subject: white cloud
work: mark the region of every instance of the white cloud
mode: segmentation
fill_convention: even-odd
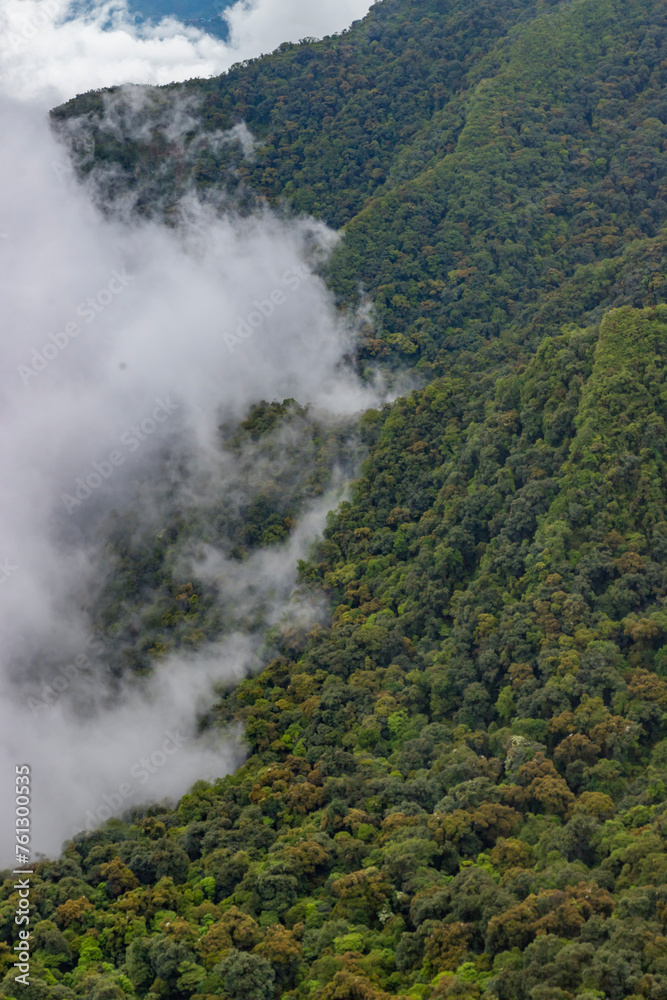
[[[229,44],[170,18],[155,26],[136,27],[128,14],[125,0],[104,0],[92,13],[68,19],[75,0],[4,0],[0,9],[0,87],[8,94],[21,99],[38,101],[41,106],[55,105],[87,90],[127,83],[160,84],[219,74],[236,62],[274,50],[282,41],[297,41],[304,36],[320,36],[344,29],[355,19],[364,16],[370,7],[368,0],[262,0],[236,3],[228,12],[231,35]]]
[[[354,334],[312,268],[313,253],[326,254],[338,237],[311,219],[283,221],[270,214],[251,218],[221,217],[192,201],[179,227],[103,218],[72,179],[52,168],[64,158],[40,111],[0,98],[0,232],[0,296],[4,330],[0,343],[0,566],[7,560],[9,573],[0,572],[0,860],[12,845],[11,783],[15,763],[31,763],[35,778],[35,849],[53,852],[84,814],[117,788],[138,759],[159,749],[163,731],[178,725],[192,728],[198,705],[215,679],[233,680],[247,670],[252,649],[247,640],[233,637],[196,657],[172,659],[145,692],[128,691],[109,708],[109,693],[93,666],[88,722],[71,715],[69,692],[50,713],[33,718],[24,694],[51,680],[86,644],[90,628],[87,610],[99,584],[102,562],[94,534],[110,508],[124,509],[142,481],[149,501],[157,451],[168,443],[172,455],[207,463],[221,419],[239,418],[255,400],[292,397],[325,409],[354,413],[375,402],[375,396],[340,365]],[[297,557],[322,524],[323,506],[285,550],[247,564],[237,583],[242,600],[285,601],[276,583],[291,583]],[[212,748],[192,744],[168,761],[145,790],[149,795],[182,794],[196,777],[234,766],[235,747]],[[153,515],[159,523],[167,514],[155,497]],[[209,575],[225,567],[208,559]]]
[[[291,396],[333,410],[353,413],[376,399],[339,366],[353,335],[312,270],[312,247],[326,254],[338,237],[313,221],[282,222],[269,214],[251,219],[219,218],[193,201],[178,229],[103,219],[63,166],[67,160],[46,126],[44,110],[86,90],[130,82],[156,84],[221,73],[233,63],[274,49],[283,41],[334,33],[368,12],[369,0],[259,0],[229,9],[230,44],[173,21],[136,29],[122,0],[107,0],[91,15],[67,19],[71,0],[2,0],[0,15],[0,296],[4,327],[0,345],[0,643],[0,863],[12,863],[14,764],[30,763],[34,779],[34,850],[56,853],[73,827],[86,825],[89,813],[100,816],[141,759],[161,754],[166,730],[190,732],[214,682],[238,680],[255,660],[255,644],[237,634],[196,655],[171,657],[143,688],[125,688],[114,701],[89,648],[88,606],[99,584],[102,563],[93,537],[103,515],[114,506],[122,509],[151,468],[161,444],[206,466],[220,415],[239,416],[253,400]],[[293,581],[296,561],[321,526],[332,497],[308,514],[288,545],[252,559],[242,571],[209,549],[202,570],[230,601],[229,580],[244,602],[268,601],[279,615]],[[199,777],[225,773],[239,761],[239,745],[230,740],[214,745],[188,742],[161,764],[130,801],[180,795]],[[63,680],[63,668],[83,651],[92,662],[66,688],[50,712],[35,717],[25,703],[26,694]],[[178,403],[165,422],[155,420],[157,398]],[[88,700],[88,721],[74,711],[73,701]],[[81,505],[63,502],[79,492]]]
[[[227,18],[231,31],[231,43],[239,58],[246,59],[258,54],[273,51],[282,41],[297,41],[305,37],[319,37],[339,31],[349,26],[354,20],[364,17],[373,4],[367,0],[321,0],[317,3],[300,0],[256,0],[252,2],[242,0],[228,10]]]

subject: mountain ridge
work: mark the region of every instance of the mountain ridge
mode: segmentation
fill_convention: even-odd
[[[119,90],[82,96],[53,112],[53,125],[81,151],[80,174],[98,182],[103,202],[129,196],[138,215],[171,218],[185,189],[251,214],[256,208],[310,214],[344,232],[324,273],[341,309],[368,306],[356,357],[361,373],[414,371],[421,387],[361,416],[355,428],[367,454],[349,497],[330,513],[323,536],[299,568],[301,595],[327,601],[320,624],[280,624],[271,631],[272,662],[218,697],[202,727],[243,726],[249,757],[236,773],[211,784],[201,781],[175,806],[136,807],[94,832],[75,836],[58,860],[40,862],[36,882],[35,983],[27,1000],[211,1000],[626,1000],[667,997],[667,623],[665,199],[665,15],[654,0],[562,0],[515,3],[384,0],[348,32],[321,42],[287,46],[217,78],[153,90],[138,107]],[[111,609],[141,570],[134,633],[123,633],[123,659],[141,671],[182,642],[183,606],[200,589],[170,575],[181,539],[206,537],[193,512],[185,511],[160,541],[137,535],[131,515],[117,519],[112,542],[123,563],[102,611]],[[260,404],[229,438],[233,448],[247,436],[270,456],[275,428],[295,420],[311,457],[308,484],[272,482],[252,508],[212,526],[234,544],[234,559],[288,536],[301,503],[325,485],[348,429],[322,429],[289,401]],[[195,123],[174,142],[165,132],[169,106],[191,100]],[[9,879],[0,892],[6,947],[0,958],[10,968],[14,890]],[[193,605],[186,625],[213,639],[221,627],[213,612]],[[254,153],[209,138],[243,123],[255,139]],[[123,111],[111,131],[104,118],[110,100]],[[0,989],[19,1000],[9,970]]]

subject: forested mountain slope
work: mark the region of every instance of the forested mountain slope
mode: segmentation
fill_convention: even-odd
[[[140,103],[109,92],[86,95],[54,112],[54,122],[90,154],[80,169],[108,166],[100,198],[133,192],[137,212],[169,214],[192,180],[207,198],[224,193],[248,212],[265,199],[284,211],[309,212],[345,230],[327,273],[342,307],[370,298],[376,318],[359,350],[359,366],[414,367],[422,388],[361,419],[358,430],[368,455],[348,501],[330,514],[325,536],[299,570],[304,593],[325,593],[331,610],[324,625],[275,635],[279,656],[212,706],[207,726],[243,722],[250,751],[246,765],[212,787],[202,782],[174,809],[138,810],[70,843],[60,860],[38,866],[32,987],[17,993],[10,971],[2,986],[6,997],[169,1000],[375,1000],[459,997],[505,1000],[662,1000],[667,994],[667,621],[665,216],[665,11],[653,0],[495,3],[386,0],[342,37],[282,49],[218,79],[159,89]],[[141,566],[148,592],[170,594],[176,610],[128,642],[130,665],[181,641],[183,581],[166,577],[177,535],[204,530],[186,515],[160,546],[124,547],[122,524],[113,540],[122,556],[115,601]],[[279,486],[239,524],[224,525],[239,557],[290,532],[291,515],[326,479],[348,431],[302,430],[314,454],[312,480],[290,493]],[[259,408],[238,432],[268,442],[277,422],[304,416],[288,405]],[[11,969],[16,898],[9,879],[0,894],[5,969]],[[176,140],[165,129],[170,105],[189,98],[199,122]],[[258,141],[253,157],[210,137],[243,121]],[[187,618],[207,638],[219,627],[204,607]],[[114,102],[113,130],[103,113]]]
[[[483,349],[490,338],[530,340],[564,319],[579,320],[581,312],[620,301],[641,304],[661,253],[641,240],[659,235],[665,220],[664,160],[665,8],[649,0],[582,0],[572,3],[454,3],[383,0],[357,28],[321,44],[285,45],[270,58],[239,66],[221,78],[159,89],[141,108],[113,93],[86,94],[53,113],[61,129],[73,124],[96,144],[83,170],[111,163],[115,168],[104,194],[133,187],[141,211],[161,211],[194,178],[203,192],[225,188],[243,202],[255,204],[258,197],[315,214],[335,226],[345,226],[346,239],[332,263],[332,282],[342,301],[356,298],[361,281],[379,313],[382,334],[366,346],[371,353],[396,353],[409,364],[451,366],[453,352]],[[176,142],[166,136],[168,113],[178,99],[200,104],[199,125]],[[239,146],[213,142],[214,134],[244,120],[259,144],[249,160]],[[620,283],[617,268],[609,262],[577,282],[578,268],[618,259],[633,249],[641,258],[642,278],[634,270]],[[113,101],[113,121],[102,113]]]

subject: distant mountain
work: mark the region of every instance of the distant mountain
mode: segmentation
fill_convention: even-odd
[[[130,11],[143,21],[159,21],[165,17],[174,17],[186,24],[194,23],[209,32],[222,38],[227,38],[229,34],[227,23],[221,16],[222,11],[231,6],[236,0],[176,0],[130,0]]]
[[[228,26],[222,15],[224,10],[232,6],[237,0],[128,0],[129,12],[137,24],[150,23],[155,24],[167,17],[173,17],[187,25],[193,25],[221,39],[227,39],[229,35]],[[84,0],[77,9],[90,10],[96,6],[93,0]]]
[[[229,33],[227,23],[221,16],[222,12],[233,5],[236,0],[130,0],[129,9],[140,21],[157,22],[166,17],[174,17],[187,24],[193,24],[221,38],[227,38]]]

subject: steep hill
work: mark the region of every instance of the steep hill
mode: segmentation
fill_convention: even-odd
[[[110,124],[103,114],[110,99],[123,104],[121,95],[103,91],[74,100],[53,113],[56,126],[73,125],[95,141],[95,155],[84,164],[84,172],[109,162],[123,166],[103,195],[133,188],[141,211],[163,211],[193,178],[204,193],[226,189],[245,205],[263,197],[344,227],[347,237],[332,264],[331,281],[342,301],[355,300],[361,282],[377,311],[381,326],[366,350],[441,371],[460,350],[482,351],[500,336],[534,348],[546,329],[613,304],[643,304],[660,280],[655,248],[645,240],[659,236],[666,217],[664,182],[664,8],[652,0],[581,0],[565,3],[483,3],[385,0],[349,32],[318,44],[285,45],[271,57],[239,66],[221,78],[159,89],[139,111],[134,101]],[[199,106],[199,125],[175,142],[166,137],[165,122],[178,99]],[[244,121],[259,144],[249,159],[240,146],[215,144],[210,136]],[[649,282],[633,268],[615,266],[628,251],[638,256]],[[601,266],[582,277],[580,268]],[[152,119],[153,131],[138,131]]]
[[[246,212],[266,199],[284,212],[310,212],[345,232],[327,272],[342,308],[369,298],[376,316],[359,348],[359,367],[413,368],[422,388],[361,419],[358,432],[368,454],[349,500],[330,515],[325,536],[299,570],[303,592],[324,593],[332,610],[324,626],[275,633],[279,653],[265,670],[219,698],[205,724],[244,723],[250,756],[239,772],[211,786],[201,782],[173,809],[138,810],[70,843],[59,861],[40,864],[35,890],[34,985],[18,994],[10,971],[1,986],[7,997],[168,1000],[363,1000],[467,998],[494,1000],[659,1000],[667,995],[667,625],[665,198],[665,10],[655,0],[563,0],[556,2],[385,0],[343,36],[281,49],[216,79],[158,89],[141,104],[111,91],[86,95],[53,112],[54,124],[93,156],[80,160],[82,173],[111,164],[98,190],[103,201],[132,191],[137,212],[169,215],[193,180],[206,198],[225,192]],[[324,485],[347,429],[325,432],[303,420],[316,471],[305,486],[279,487],[239,523],[223,525],[239,556],[284,535],[301,501]],[[113,601],[127,591],[137,566],[145,572],[146,594],[177,601],[183,582],[167,577],[178,535],[204,531],[188,513],[157,548],[120,523],[111,542],[123,556]],[[150,650],[175,648],[185,625],[176,611],[126,637],[125,660],[143,667]],[[277,422],[304,417],[288,405],[259,408],[238,432],[267,442]],[[11,968],[16,897],[9,879],[0,892],[5,969]],[[211,137],[243,121],[258,142],[253,156]],[[170,108],[186,100],[197,123],[176,139],[166,130]],[[204,607],[196,624],[209,637],[220,626]],[[114,101],[114,129],[104,113]]]

